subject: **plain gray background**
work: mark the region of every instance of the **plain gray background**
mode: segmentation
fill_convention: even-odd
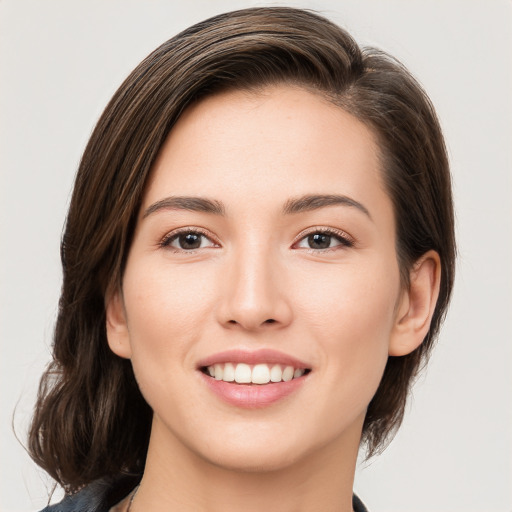
[[[372,512],[511,511],[512,453],[512,176],[512,2],[505,0],[423,0],[381,1],[375,0],[259,2],[230,0],[176,2],[160,0],[0,0],[0,223],[0,385],[0,511],[8,512],[37,510],[45,505],[50,480],[34,466],[12,433],[12,411],[18,436],[24,440],[40,374],[49,358],[52,331],[60,285],[59,241],[73,178],[83,148],[98,116],[121,81],[144,56],[178,31],[215,13],[256,5],[289,5],[317,9],[349,30],[360,43],[379,46],[401,59],[422,82],[437,108],[445,133],[453,171],[459,249],[458,272],[451,310],[428,370],[417,383],[402,430],[381,457],[359,467],[354,486]]]

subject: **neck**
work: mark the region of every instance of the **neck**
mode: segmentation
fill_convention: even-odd
[[[360,428],[352,432],[345,432],[343,439],[338,439],[293,463],[279,468],[247,471],[222,467],[207,460],[184,445],[157,420],[153,424],[145,471],[130,512],[149,510],[156,512],[172,510],[202,512],[218,512],[228,510],[243,510],[247,512],[278,509],[282,512],[304,512],[314,510],[345,512],[352,512],[352,491],[360,434]]]

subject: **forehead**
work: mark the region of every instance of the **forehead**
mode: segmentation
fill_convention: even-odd
[[[319,94],[294,86],[278,85],[256,91],[228,91],[209,96],[190,107],[183,113],[166,140],[154,165],[144,200],[145,205],[170,195],[203,195],[213,197],[250,197],[263,203],[308,193],[341,193],[345,195],[356,195],[373,203],[375,193],[385,193],[382,183],[379,149],[372,131],[357,119]]]

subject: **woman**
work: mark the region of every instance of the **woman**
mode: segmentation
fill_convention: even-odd
[[[358,448],[364,443],[370,456],[379,452],[401,423],[410,382],[429,353],[447,307],[453,281],[455,247],[449,170],[442,135],[432,105],[417,83],[400,64],[380,51],[360,48],[346,32],[314,13],[288,8],[263,8],[233,12],[201,22],[160,46],[131,73],[108,105],[89,141],[77,176],[62,243],[63,286],[55,334],[54,361],[43,378],[30,436],[31,455],[69,494],[62,503],[44,510],[312,510],[365,510],[352,488]]]

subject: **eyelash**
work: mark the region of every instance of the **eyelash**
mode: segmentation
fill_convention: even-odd
[[[292,248],[304,250],[314,254],[330,252],[336,250],[340,250],[337,248],[350,248],[354,246],[355,242],[351,236],[344,232],[333,228],[319,227],[313,227],[299,234],[296,239],[292,244]],[[191,254],[202,248],[190,249],[176,248],[171,246],[171,243],[178,239],[180,235],[186,234],[199,235],[205,238],[215,245],[220,246],[208,232],[200,228],[190,227],[185,227],[167,234],[159,243],[159,247],[169,249],[176,253],[186,253]],[[334,238],[340,243],[333,247],[322,248],[318,249],[312,248],[302,248],[296,247],[299,243],[307,239],[308,237],[317,234],[322,234]]]
[[[199,235],[205,238],[218,247],[218,242],[215,241],[211,234],[204,230],[200,228],[192,227],[186,227],[171,232],[164,236],[158,245],[162,248],[169,249],[176,253],[194,253],[201,248],[186,250],[188,249],[176,248],[171,246],[171,243],[179,238],[180,235],[188,234]]]
[[[318,227],[312,227],[307,230],[302,232],[297,236],[296,240],[292,245],[292,247],[305,240],[310,236],[318,234],[326,235],[335,239],[339,242],[339,245],[320,249],[310,248],[299,248],[314,254],[329,252],[345,248],[352,248],[355,244],[355,240],[349,235],[343,231],[334,228]]]

